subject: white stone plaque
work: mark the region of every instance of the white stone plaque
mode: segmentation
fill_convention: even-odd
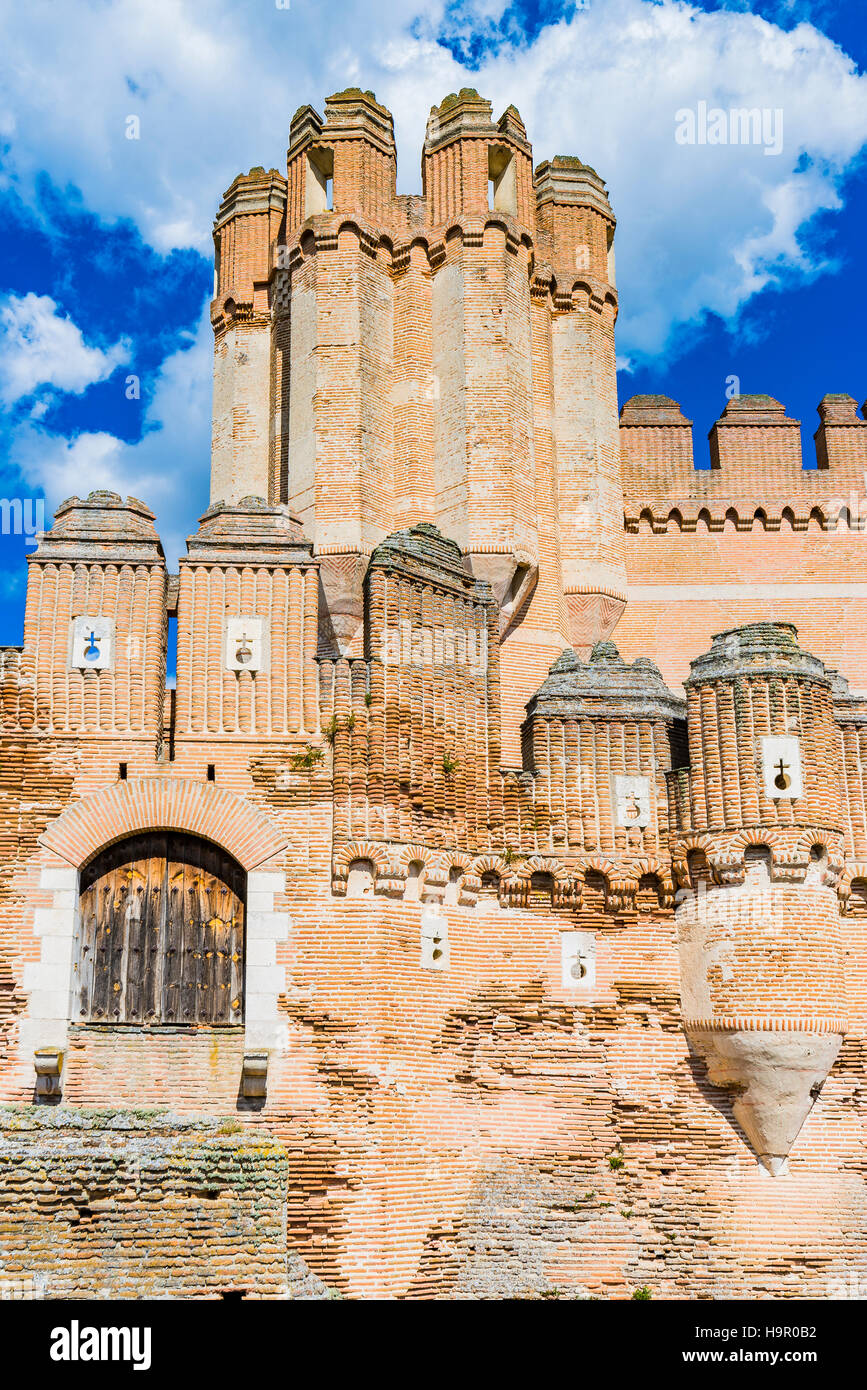
[[[426,910],[422,912],[421,925],[421,967],[432,970],[444,970],[448,968],[449,960],[448,925],[446,918],[431,910]]]
[[[614,781],[614,798],[615,824],[619,827],[646,827],[651,822],[651,793],[649,776],[616,775]]]
[[[761,752],[764,793],[772,800],[795,799],[803,795],[803,785],[799,738],[793,735],[763,736],[761,740]]]
[[[114,640],[115,630],[114,619],[107,617],[94,617],[85,615],[73,619],[70,626],[69,663],[71,668],[84,670],[88,669],[99,670],[112,668],[114,659]]]
[[[225,666],[227,670],[256,672],[268,670],[270,661],[269,638],[269,624],[265,618],[240,616],[225,618]]]
[[[595,987],[596,973],[596,944],[595,935],[591,932],[570,931],[561,934],[562,985],[564,989],[584,988],[589,989]]]

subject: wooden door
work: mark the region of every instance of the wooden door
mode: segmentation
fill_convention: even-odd
[[[243,1023],[244,874],[239,865],[218,847],[194,837],[175,833],[151,832],[110,846],[82,871],[75,979],[74,1019],[81,1022],[133,1024],[227,1025]]]

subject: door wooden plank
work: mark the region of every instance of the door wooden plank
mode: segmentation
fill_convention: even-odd
[[[165,837],[155,837],[152,860],[153,888],[151,930],[154,953],[151,974],[150,1000],[152,1011],[152,1020],[156,1023],[164,1022],[165,990],[165,975],[167,963],[167,941],[168,865],[165,853],[159,853],[160,848],[165,849]]]
[[[193,867],[193,892],[196,927],[196,1022],[208,1024],[211,1020],[211,1002],[209,989],[212,954],[210,950],[210,905],[208,889],[209,876],[207,871],[208,851],[204,848],[195,857],[196,861]]]
[[[150,857],[140,860],[144,881],[140,942],[140,968],[138,1014],[140,1021],[146,1024],[152,1023],[158,1019],[157,1004],[157,979],[161,957],[161,943],[159,938],[163,869],[163,860],[154,856],[152,844]]]
[[[183,1016],[182,985],[184,961],[185,878],[183,865],[167,859],[166,876],[166,907],[164,979],[162,1021],[168,1023],[180,1023],[186,1021]]]
[[[223,906],[219,874],[221,867],[221,853],[213,846],[207,846],[203,854],[204,887],[207,906],[203,934],[204,957],[202,977],[203,987],[200,1014],[201,1020],[213,1024],[222,1022],[218,997],[218,964],[219,934],[222,921],[221,910]]]
[[[197,1021],[198,992],[198,921],[196,909],[195,866],[187,863],[182,866],[184,883],[183,900],[183,951],[181,980],[182,1022],[192,1024]]]
[[[89,1019],[92,1005],[93,983],[97,926],[97,890],[94,884],[85,890],[80,900],[78,919],[78,948],[76,952],[75,993],[74,997],[73,1016],[74,1020]]]
[[[119,904],[120,884],[113,864],[110,871],[97,881],[96,888],[97,899],[96,970],[94,985],[94,1015],[97,1021],[107,1022],[112,1020],[116,994],[113,990],[115,963],[115,903]]]
[[[145,967],[147,951],[146,925],[147,921],[149,860],[137,859],[123,867],[122,872],[126,880],[127,888],[123,909],[124,946],[123,951],[123,987],[121,993],[122,1021],[129,1023],[142,1023],[144,1015],[143,1001]]]
[[[245,907],[240,898],[233,892],[232,897],[231,964],[231,977],[228,1022],[233,1023],[242,1023],[244,1019],[245,946]]]
[[[213,985],[214,995],[213,1017],[214,1023],[223,1024],[229,1023],[230,1011],[232,928],[231,922],[234,905],[234,895],[226,884],[216,877],[213,882],[212,898],[215,924],[213,933],[214,965]]]
[[[243,1022],[245,875],[221,848],[181,834],[154,832],[133,837],[106,850],[82,872],[76,951],[73,1016],[83,1021],[224,1026]]]

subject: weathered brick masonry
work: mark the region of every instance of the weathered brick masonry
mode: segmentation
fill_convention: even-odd
[[[167,1111],[34,1109],[27,1107],[0,1117],[0,1225],[3,1235],[5,1293],[14,1298],[17,1284],[30,1296],[79,1297],[213,1296],[220,1292],[246,1292],[244,1280],[252,1280],[263,1297],[283,1297],[294,1283],[298,1291],[316,1291],[316,1283],[298,1261],[286,1265],[284,1226],[286,1156],[281,1144],[255,1136],[243,1138],[214,1121],[192,1120]]]
[[[397,196],[392,118],[371,94],[352,89],[292,118],[286,174],[255,168],[232,183],[217,214],[212,501],[173,576],[145,504],[102,491],[64,502],[30,562],[23,645],[0,656],[0,1286],[35,1295],[463,1297],[540,1296],[829,1296],[866,1287],[864,1081],[867,931],[867,593],[860,572],[867,424],[848,395],[822,399],[814,467],[802,467],[798,422],[765,395],[731,400],[695,468],[690,423],[667,397],[635,397],[616,415],[614,218],[600,176],[571,156],[537,166],[521,118],[464,89],[430,112],[419,195]],[[169,617],[178,627],[176,685],[166,686]]]

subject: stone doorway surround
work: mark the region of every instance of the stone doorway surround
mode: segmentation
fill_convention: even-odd
[[[287,842],[256,807],[225,789],[191,780],[154,777],[116,784],[70,805],[44,832],[39,843],[55,857],[55,863],[41,867],[39,890],[52,896],[51,906],[35,910],[34,932],[40,943],[39,959],[24,966],[23,989],[29,994],[27,1013],[18,1021],[24,1085],[34,1081],[33,1053],[40,1047],[66,1049],[71,1006],[72,954],[79,899],[79,873],[84,864],[107,845],[144,830],[183,830],[220,845],[237,859],[247,874],[247,944],[245,1050],[284,1051],[288,1044],[288,1025],[278,1012],[278,998],[285,988],[285,968],[277,964],[277,943],[288,939],[291,924],[288,912],[276,909],[276,898],[285,892],[286,878],[281,863]]]

